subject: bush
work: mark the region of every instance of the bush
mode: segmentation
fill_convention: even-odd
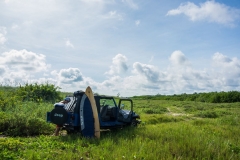
[[[228,116],[220,118],[219,120],[220,124],[229,125],[236,126],[240,125],[240,120],[239,116],[228,115]]]
[[[6,130],[7,130],[7,129],[9,125],[9,118],[4,112],[0,112],[0,118],[1,116],[0,121],[0,132],[2,132]]]
[[[5,135],[10,136],[32,136],[44,134],[50,134],[52,133],[54,129],[54,125],[48,123],[47,124],[45,120],[39,118],[33,117],[27,117],[26,115],[22,114],[16,115],[18,114],[15,114],[11,116],[9,115],[5,115],[3,120],[0,121],[1,130],[0,131],[1,132]]]
[[[51,103],[61,100],[61,95],[60,97],[61,92],[57,90],[61,88],[55,86],[55,85],[47,83],[45,84],[36,84],[38,83],[32,84],[28,84],[28,83],[24,85],[26,86],[20,86],[17,91],[18,96],[20,96],[22,100],[22,101],[26,101],[43,102],[53,102]]]
[[[176,122],[183,121],[183,118],[181,117],[174,117],[166,115],[160,115],[162,116],[156,115],[153,116],[147,120],[146,121],[147,124],[155,124],[153,125],[161,123],[173,122]]]
[[[162,114],[168,112],[168,111],[166,107],[162,107],[158,106],[160,107],[149,108],[145,108],[141,111],[147,114]]]
[[[217,118],[220,116],[214,111],[204,111],[206,112],[202,112],[195,114],[195,116],[203,118]]]
[[[15,107],[18,100],[18,98],[16,96],[14,91],[8,91],[0,90],[0,111],[5,111],[10,107]]]

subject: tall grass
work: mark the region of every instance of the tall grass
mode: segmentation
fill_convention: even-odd
[[[85,138],[78,134],[66,135],[63,131],[61,136],[56,137],[52,136],[54,125],[50,124],[46,122],[46,112],[53,110],[53,104],[47,102],[19,101],[13,105],[9,105],[0,111],[0,127],[2,134],[0,140],[0,155],[1,159],[27,159],[31,160],[40,159],[92,159],[109,160],[116,159],[120,160],[127,159],[145,160],[178,159],[186,160],[199,159],[218,159],[222,160],[229,159],[240,159],[240,107],[240,103],[227,103],[217,104],[201,102],[178,101],[156,100],[134,100],[134,109],[141,117],[142,123],[136,128],[129,127],[110,131],[101,131],[101,139],[91,139]]]
[[[212,122],[207,120],[202,123],[198,123],[198,120],[191,123],[179,122],[175,122],[141,126],[138,128],[128,128],[111,132],[107,131],[103,132],[101,139],[91,139],[83,138],[78,135],[71,135],[56,137],[46,136],[42,136],[31,138],[6,138],[0,140],[1,146],[5,148],[5,153],[6,155],[6,150],[12,154],[12,157],[19,157],[23,159],[110,159],[151,159],[155,160],[162,159],[240,159],[239,142],[239,137],[235,137],[239,132],[239,128],[236,126],[231,127],[231,130],[226,131],[226,126],[216,126],[217,122],[216,121]],[[36,152],[37,149],[40,152]],[[14,153],[10,151],[15,151]]]

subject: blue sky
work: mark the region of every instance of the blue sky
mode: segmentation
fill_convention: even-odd
[[[33,1],[21,0],[0,0],[0,84],[5,85],[17,85],[27,83],[42,83],[49,82],[61,87],[61,91],[70,91],[83,90],[90,85],[95,93],[110,95],[132,96],[137,95],[174,94],[202,92],[240,90],[240,0],[218,0],[213,1],[199,0],[186,1],[180,0],[171,1],[167,0],[71,0],[37,0]]]

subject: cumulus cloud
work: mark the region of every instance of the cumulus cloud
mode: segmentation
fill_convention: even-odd
[[[144,76],[137,73],[136,73],[133,75],[123,77],[117,76],[119,75],[114,75],[105,80],[101,83],[98,83],[98,87],[97,88],[99,93],[101,93],[111,95],[117,95],[119,92],[122,96],[126,96],[140,94],[144,94],[143,92],[144,88],[143,84],[151,84],[153,83],[149,82],[148,81]]]
[[[13,81],[17,83],[25,83],[30,81],[34,79],[37,81],[35,78],[35,74],[47,71],[50,67],[50,65],[45,63],[45,55],[41,54],[36,54],[36,53],[25,50],[10,50],[12,51],[2,53],[0,56],[0,73],[1,77],[0,78],[0,82],[6,82]]]
[[[215,67],[218,72],[221,72],[218,74],[223,74],[224,76],[225,74],[224,79],[231,79],[235,77],[236,78],[240,78],[240,60],[237,58],[236,57],[232,58],[226,56],[218,52],[216,52],[213,56],[212,58],[213,62],[213,66]]]
[[[97,92],[101,94],[112,95],[119,93],[124,96],[142,95],[151,94],[175,94],[200,92],[219,91],[240,90],[240,61],[237,57],[232,58],[218,52],[213,54],[212,61],[213,65],[211,69],[195,69],[190,65],[185,65],[190,63],[182,51],[174,51],[169,58],[169,67],[162,71],[153,65],[140,63],[141,62],[134,62],[131,69],[133,74],[122,77],[116,74],[129,70],[131,66],[127,67],[127,57],[121,54],[117,54],[112,60],[112,65],[109,70],[107,79],[101,82],[98,82],[89,77],[83,75],[79,68],[72,68],[62,69],[58,71],[54,70],[44,78],[38,78],[34,77],[36,71],[45,71],[43,64],[47,66],[44,55],[38,54],[24,50],[19,51],[13,50],[12,51],[5,53],[0,56],[0,74],[1,76],[0,81],[13,81],[27,82],[51,82],[62,88],[62,91],[69,91],[84,90],[87,86],[91,86],[94,92]],[[34,62],[38,59],[39,63]],[[30,65],[33,69],[29,69]]]
[[[52,72],[53,75],[57,75],[57,79],[58,78],[60,83],[63,83],[70,84],[74,82],[78,82],[83,81],[83,76],[81,72],[78,68],[70,68],[66,69],[61,69],[58,73],[55,71]]]
[[[202,92],[217,91],[224,91],[235,90],[240,89],[240,60],[236,58],[231,58],[219,53],[215,53],[212,60],[214,65],[211,69],[195,69],[191,66],[189,61],[185,55],[180,51],[174,51],[171,55],[169,59],[169,66],[166,70],[162,71],[152,65],[135,62],[133,65],[133,73],[136,75],[127,78],[134,79],[134,81],[129,81],[129,86],[136,86],[136,83],[138,83],[138,89],[147,93],[158,92],[162,94],[170,94],[177,93],[175,94],[186,93]]]
[[[238,58],[230,58],[218,52],[216,52],[213,56],[213,60],[215,64],[219,66],[230,67],[235,67],[240,68],[240,63]]]
[[[167,16],[171,16],[176,15],[183,14],[189,17],[191,21],[206,20],[210,22],[215,22],[220,24],[233,25],[236,20],[240,17],[240,10],[238,9],[236,9],[214,1],[206,1],[205,3],[201,3],[199,6],[191,2],[184,3],[182,4],[176,9],[169,10],[167,13]]]
[[[135,62],[133,65],[133,72],[137,74],[139,74],[143,76],[149,80],[151,82],[157,82],[159,81],[159,77],[160,73],[159,72],[154,66],[140,63],[139,62]]]
[[[85,90],[85,88],[90,85],[94,92],[95,92],[99,91],[96,89],[101,88],[102,85],[91,78],[83,75],[79,68],[67,68],[65,69],[61,69],[60,71],[54,70],[51,72],[51,76],[54,78],[48,78],[46,79],[55,80],[54,84],[55,84],[60,87],[62,91],[69,92],[73,92],[79,90]]]
[[[102,84],[103,86],[111,88],[115,86],[116,84],[120,84],[123,80],[120,76],[115,76],[111,77],[107,80],[103,81]]]
[[[183,53],[181,51],[177,50],[178,51],[175,51],[171,54],[170,59],[169,57],[171,63],[174,65],[179,65],[177,66],[186,65],[188,64],[188,60],[187,59]]]
[[[190,63],[187,59],[183,52],[179,51],[174,51],[171,55],[169,59],[169,67],[162,71],[153,65],[145,64],[138,62],[134,62],[132,66],[132,75],[122,77],[117,74],[121,65],[122,64],[118,62],[124,62],[126,65],[126,57],[120,54],[116,55],[113,59],[113,66],[119,66],[115,68],[111,68],[111,72],[116,71],[104,81],[99,83],[95,81],[89,77],[82,77],[82,81],[79,81],[76,83],[68,81],[69,88],[71,87],[80,88],[80,89],[84,88],[88,85],[94,87],[94,91],[102,94],[115,95],[119,93],[122,95],[135,95],[158,94],[156,93],[165,94],[170,94],[191,93],[198,92],[221,91],[235,90],[240,89],[240,78],[239,69],[240,60],[236,58],[231,58],[224,55],[220,53],[215,53],[213,56],[212,61],[214,65],[212,69],[195,69],[190,65],[186,65]],[[58,78],[61,82],[61,86],[65,86],[66,90],[67,83],[61,80],[64,78]],[[66,76],[60,76],[63,77],[69,77],[71,76],[66,74]],[[233,74],[229,74],[229,71],[235,73]],[[60,72],[57,74],[60,75]]]
[[[0,64],[5,65],[10,69],[26,71],[27,72],[34,72],[45,71],[50,66],[45,63],[45,55],[41,54],[37,54],[33,52],[30,52],[26,50],[19,50],[21,51],[15,50],[10,50],[12,51],[2,53],[0,59]]]
[[[125,56],[121,54],[117,54],[112,60],[112,65],[110,66],[110,70],[104,74],[114,75],[127,72],[128,68],[127,64],[127,60],[126,56]]]
[[[5,65],[11,70],[20,71],[31,72],[35,72],[46,71],[50,66],[51,65],[47,65],[45,61],[45,55],[41,54],[36,54],[36,53],[25,50],[10,50],[12,51],[2,53],[0,57],[0,63],[1,65]]]

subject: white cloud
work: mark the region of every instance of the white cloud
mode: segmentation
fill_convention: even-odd
[[[51,73],[51,75],[55,78],[47,78],[48,81],[48,79],[52,80],[52,79],[57,81],[53,83],[60,87],[62,91],[73,92],[79,90],[86,90],[84,89],[88,86],[92,86],[91,87],[95,93],[99,87],[100,89],[102,85],[93,80],[92,78],[84,76],[80,70],[79,68],[69,68],[65,69],[61,69],[60,71],[53,70]]]
[[[139,62],[135,62],[133,65],[133,73],[135,73],[141,75],[146,78],[147,78],[148,81],[153,82],[154,82],[154,83],[159,81],[160,79],[159,80],[160,73],[154,66],[140,63]]]
[[[62,83],[70,84],[74,82],[78,82],[83,81],[83,76],[81,72],[78,68],[69,68],[67,69],[61,69],[57,75],[58,75],[59,82]]]
[[[6,41],[6,40],[5,36],[1,33],[0,34],[0,44],[4,44]]]
[[[116,11],[109,11],[108,13],[102,16],[104,19],[112,19],[123,20],[123,15],[119,13]]]
[[[74,45],[70,42],[71,41],[67,39],[65,42],[65,44],[67,47],[74,48]]]
[[[5,67],[4,66],[0,66],[0,76],[2,76],[6,71]]]
[[[7,33],[6,28],[7,27],[0,27],[0,44],[2,44],[2,45],[7,41],[6,37],[5,37]]]
[[[119,83],[120,85],[123,80],[120,76],[114,76],[112,77],[111,77],[107,80],[103,81],[102,84],[104,87],[111,88],[119,85]]]
[[[188,64],[188,60],[187,59],[183,53],[181,51],[177,50],[178,51],[175,51],[171,54],[170,59],[169,57],[171,63],[174,65],[182,66]]]
[[[192,67],[187,59],[184,54],[180,51],[174,51],[169,59],[170,63],[166,71],[161,71],[152,65],[144,64],[137,62],[133,63],[133,73],[136,75],[130,77],[135,81],[129,81],[127,86],[132,86],[129,88],[134,88],[133,86],[138,85],[138,89],[140,90],[141,94],[146,94],[156,92],[163,94],[173,94],[201,92],[219,91],[223,91],[236,90],[240,89],[240,60],[236,58],[230,58],[222,54],[215,53],[213,57],[213,61],[214,67],[211,69],[199,69],[197,70]]]
[[[112,60],[112,65],[110,66],[110,70],[104,74],[114,75],[127,72],[128,68],[127,64],[127,60],[126,56],[125,56],[121,54],[117,54]]]
[[[150,60],[148,61],[151,62],[154,60],[154,56],[151,56]]]
[[[140,20],[136,20],[135,23],[136,26],[139,26],[140,24]]]
[[[2,53],[0,57],[0,64],[2,65],[6,65],[9,69],[17,71],[34,72],[46,71],[50,66],[51,65],[47,65],[45,61],[45,55],[41,54],[36,54],[36,53],[25,50],[10,50],[12,51]]]
[[[35,0],[34,2],[30,2],[27,0],[17,1],[19,0],[10,0],[1,6],[0,7],[6,19],[10,18],[16,21],[12,22],[19,24],[23,23],[27,26],[32,28],[31,30],[27,28],[27,32],[32,32],[40,28],[41,31],[45,31],[58,32],[59,35],[61,32],[65,33],[67,28],[71,27],[71,29],[75,29],[75,27],[83,29],[88,29],[102,22],[98,20],[106,13],[105,8],[106,5],[114,3],[112,0],[91,0],[69,1],[54,1],[56,0],[51,1]],[[115,18],[122,19],[121,14],[115,12],[115,15],[111,15]]]
[[[230,58],[218,52],[216,52],[213,56],[213,60],[215,64],[219,66],[230,67],[236,67],[240,68],[240,63],[238,59],[236,58]]]
[[[201,3],[199,7],[195,4],[191,2],[184,3],[182,4],[176,9],[169,10],[167,13],[168,16],[176,15],[180,14],[184,14],[189,17],[192,21],[205,20],[209,21],[210,22],[214,22],[227,25],[233,25],[236,20],[239,19],[240,15],[240,10],[238,9],[232,8],[223,4],[213,1],[206,1],[205,3]]]
[[[233,58],[228,57],[218,52],[217,52],[213,55],[212,60],[213,58],[213,64],[216,69],[218,72],[218,74],[222,74],[225,80],[226,79],[233,79],[240,78],[240,61],[239,59],[235,57]]]
[[[123,96],[127,96],[139,94],[144,94],[143,91],[143,84],[149,84],[147,80],[140,75],[136,75],[132,76],[128,76],[123,78],[124,77],[117,76],[113,76],[108,79],[104,81],[100,84],[98,84],[98,92],[101,93],[111,95],[116,95],[119,93]]]
[[[135,2],[134,4],[134,0],[122,0],[123,3],[127,4],[130,8],[134,9],[138,9],[138,6]]]
[[[92,4],[97,3],[104,3],[104,0],[80,0],[86,3]]]
[[[240,60],[237,58],[231,58],[218,52],[213,55],[212,59],[213,67],[210,69],[194,69],[191,65],[187,65],[189,62],[184,54],[179,50],[172,53],[169,59],[169,66],[166,70],[162,71],[155,66],[138,62],[134,62],[132,66],[132,74],[124,77],[117,75],[122,72],[125,72],[131,68],[127,66],[127,57],[121,54],[117,54],[112,60],[112,65],[109,70],[107,79],[103,80],[102,82],[98,82],[89,77],[83,75],[79,68],[72,68],[62,69],[58,71],[53,70],[50,75],[45,75],[45,78],[35,78],[36,71],[43,72],[48,68],[45,62],[45,56],[24,50],[17,51],[12,49],[12,51],[3,53],[0,58],[0,76],[1,74],[0,82],[34,82],[43,83],[48,82],[53,83],[62,88],[62,91],[67,91],[72,92],[78,90],[85,90],[86,86],[91,86],[94,92],[109,95],[117,95],[118,92],[123,96],[143,95],[150,94],[175,94],[200,92],[238,90],[240,89]]]
[[[34,78],[36,73],[47,71],[50,67],[50,65],[45,63],[45,56],[41,54],[37,54],[26,50],[18,50],[20,51],[14,50],[10,50],[12,51],[2,53],[0,56],[0,75],[1,73],[0,81],[3,82],[10,81],[19,82],[26,82],[30,81]]]
[[[0,79],[0,83],[7,85],[12,85],[14,86],[28,82],[38,82],[40,78],[35,78],[36,74],[41,74],[46,71],[50,68],[50,65],[46,64],[45,60],[45,56],[41,54],[37,54],[26,50],[18,50],[20,51],[14,50],[10,50],[12,51],[2,53],[0,56],[0,75],[1,75]],[[46,79],[45,83],[48,80]]]
[[[8,0],[7,3],[4,4],[4,10],[7,12],[6,15],[11,15],[11,16],[13,19],[17,17],[18,17],[18,20],[17,21],[25,20],[26,19],[29,21],[37,22],[38,21],[44,20],[44,18],[49,17],[50,17],[58,12],[59,13],[61,12],[59,7],[62,5],[62,2],[56,1],[49,1],[35,0],[34,3],[32,3],[26,0],[19,1],[17,0]],[[61,11],[64,11],[64,7],[62,7],[63,10]]]
[[[11,28],[14,29],[20,28],[19,27],[19,25],[15,24],[13,24]]]

